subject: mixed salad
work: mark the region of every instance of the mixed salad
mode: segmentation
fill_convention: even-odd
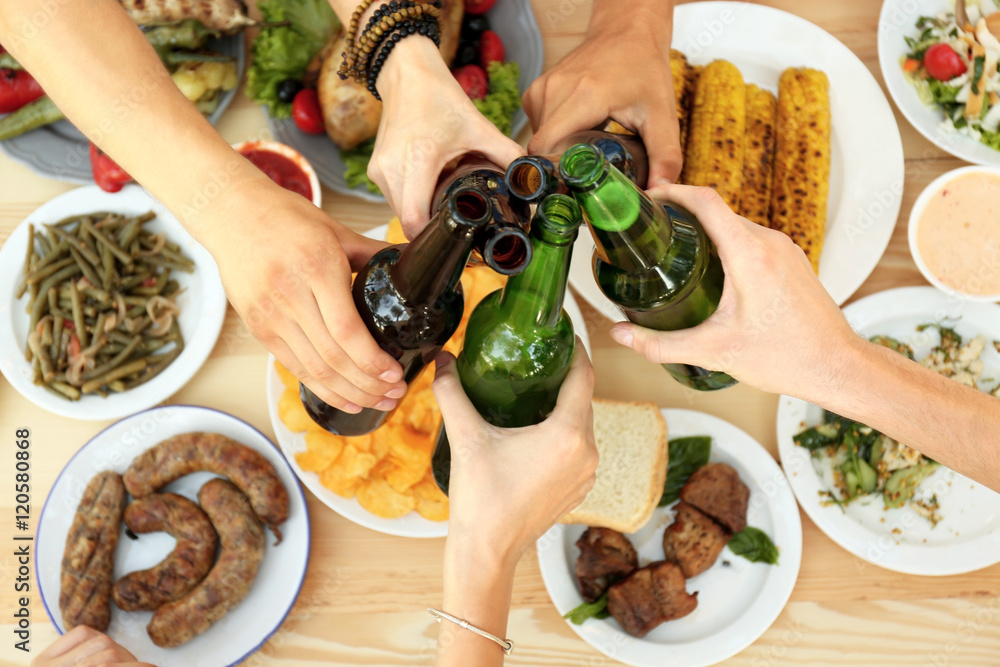
[[[887,509],[904,507],[908,502],[912,509],[935,525],[941,519],[936,495],[916,494],[920,484],[940,467],[938,463],[910,447],[864,425],[825,410],[822,423],[793,436],[794,443],[811,451],[814,457],[823,459],[833,468],[836,491],[827,492],[828,503],[845,505],[863,497],[881,496]],[[941,341],[918,363],[967,386],[983,389],[982,385],[996,383],[996,379],[982,377],[984,368],[982,355],[986,347],[986,339],[981,334],[966,342],[953,329],[936,323],[917,326],[917,332],[937,330]],[[874,336],[873,341],[915,360],[912,346],[887,336]],[[1000,382],[984,391],[1000,397]],[[1000,353],[1000,342],[994,342],[996,349]]]
[[[959,133],[1000,151],[1000,72],[997,65],[1000,60],[1000,8],[995,0],[966,0],[967,23],[959,26],[954,12],[943,12],[935,16],[921,16],[916,23],[919,35],[904,37],[910,50],[901,62],[906,77],[915,87],[924,103],[941,109],[945,116],[941,126],[945,131]]]

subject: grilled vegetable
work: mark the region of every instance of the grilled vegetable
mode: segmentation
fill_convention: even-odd
[[[695,80],[691,75],[691,68],[685,55],[679,51],[671,49],[670,56],[676,109],[680,133],[680,144],[681,148],[685,147],[689,120],[689,109]]]
[[[235,63],[231,59],[227,62],[219,62],[200,60],[188,61],[183,63],[173,72],[171,76],[177,86],[188,99],[196,104],[197,108],[204,114],[210,114],[217,108],[222,92],[235,88],[238,83],[238,77]]]
[[[89,154],[94,181],[102,190],[112,193],[120,191],[124,185],[133,181],[130,175],[113,160],[91,142],[89,149]]]
[[[43,96],[23,106],[16,111],[0,118],[0,141],[12,138],[39,127],[53,123],[64,118],[63,114],[55,105],[48,96]]]
[[[771,228],[784,232],[805,252],[817,274],[825,233],[830,166],[830,121],[829,84],[827,77],[823,72],[805,68],[784,70],[779,81],[777,132],[772,201]]]
[[[201,48],[215,33],[207,28],[198,20],[188,19],[172,25],[157,26],[145,31],[145,37],[163,59],[165,53],[173,49],[186,49],[193,50]]]
[[[0,113],[7,113],[12,112],[41,97],[45,94],[41,86],[26,70],[0,69]]]
[[[775,142],[775,128],[777,112],[777,102],[775,96],[769,91],[764,90],[750,83],[747,87],[746,151],[743,176],[743,188],[740,211],[741,216],[763,226],[768,226],[770,217],[771,196]]]
[[[227,34],[234,34],[257,23],[246,15],[246,5],[240,0],[118,0],[136,23],[143,26],[155,26],[172,24],[191,19],[200,21],[205,28],[212,31]]]
[[[697,80],[691,109],[682,180],[685,184],[710,187],[716,190],[734,211],[740,211],[740,206],[745,152],[746,90],[742,75],[734,65],[727,61],[717,60],[705,67]]]
[[[894,471],[886,483],[883,495],[884,503],[887,508],[898,508],[903,506],[914,494],[917,487],[932,473],[941,465],[933,461],[928,462]]]

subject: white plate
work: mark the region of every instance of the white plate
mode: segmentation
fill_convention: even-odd
[[[89,156],[89,141],[69,120],[62,120],[1,142],[0,150],[12,160],[25,166],[40,175],[57,180],[87,185],[94,184]],[[236,59],[238,81],[242,80],[245,68],[245,53],[243,33],[208,40],[206,48]],[[241,87],[237,86],[231,90],[224,92],[216,110],[206,118],[215,126]],[[112,106],[115,114],[114,119],[118,120],[122,111],[128,113],[126,104]],[[143,99],[145,94],[140,97],[137,91],[137,100]]]
[[[112,603],[111,625],[106,633],[141,660],[158,665],[183,665],[191,667],[217,667],[237,664],[261,647],[282,624],[298,596],[308,567],[310,546],[310,524],[304,492],[277,447],[252,426],[228,414],[202,407],[172,405],[145,411],[113,424],[85,444],[65,466],[48,496],[40,518],[36,540],[36,575],[45,608],[58,632],[65,632],[58,604],[60,589],[60,571],[66,536],[85,487],[94,475],[106,469],[124,473],[135,456],[165,439],[178,434],[194,431],[222,433],[263,454],[274,467],[290,495],[289,519],[281,525],[282,544],[275,546],[273,532],[266,530],[267,544],[264,559],[247,597],[207,631],[180,647],[165,649],[155,646],[145,631],[153,612],[123,612]],[[123,525],[115,555],[114,576],[116,580],[128,572],[154,566],[173,549],[174,539],[165,533],[142,534],[135,541],[126,536]],[[197,491],[215,474],[200,472],[182,477],[165,488],[197,502]]]
[[[940,109],[925,105],[921,100],[915,87],[906,80],[901,67],[901,60],[910,50],[905,41],[904,36],[918,37],[919,33],[915,25],[919,16],[934,16],[943,11],[953,11],[954,0],[885,0],[880,13],[878,36],[878,52],[880,68],[891,97],[906,119],[928,140],[941,149],[963,160],[984,165],[1000,165],[1000,152],[974,139],[942,128],[941,124],[945,117]]]
[[[277,408],[278,402],[285,388],[274,367],[275,359],[273,355],[269,355],[266,380],[269,415],[278,441],[291,467],[302,482],[322,502],[342,516],[358,524],[386,534],[408,537],[432,538],[447,536],[448,523],[428,520],[415,511],[397,519],[388,519],[374,515],[361,506],[355,498],[343,498],[321,484],[317,473],[302,471],[295,458],[295,454],[306,451],[305,434],[290,431],[280,419]],[[582,313],[568,291],[563,306],[574,323],[576,330],[589,354],[590,345]],[[388,227],[384,225],[368,231],[364,235],[381,240],[385,238]]]
[[[808,450],[794,445],[792,436],[822,420],[822,409],[795,398],[781,396],[777,419],[777,438],[782,465],[800,504],[815,524],[835,542],[860,559],[890,570],[915,575],[953,575],[972,571],[1000,562],[1000,495],[958,473],[942,467],[925,480],[918,490],[919,496],[937,494],[942,519],[935,528],[908,506],[885,511],[881,498],[861,499],[842,508],[822,505],[819,493],[833,488],[829,465],[813,461]],[[853,303],[843,311],[854,328],[863,336],[886,334],[912,346],[919,360],[939,341],[936,333],[916,333],[916,325],[946,320],[966,340],[982,332],[989,341],[1000,338],[1000,306],[956,300],[930,287],[909,287],[880,292]],[[983,378],[1000,377],[1000,356],[987,341]]]
[[[731,60],[741,71],[745,80],[776,93],[780,75],[785,68],[807,66],[824,71],[829,78],[832,121],[830,185],[826,234],[821,258],[819,278],[833,299],[840,305],[856,291],[876,266],[889,241],[900,209],[904,178],[903,147],[891,108],[869,70],[850,50],[830,34],[808,21],[777,9],[745,3],[729,2],[700,2],[676,6],[674,16],[673,47],[685,53],[693,64],[706,64],[716,59]],[[590,303],[613,322],[625,319],[599,289],[592,274],[593,241],[589,235],[580,234],[570,276],[571,285]]]
[[[507,60],[517,61],[519,68],[518,86],[522,96],[534,80],[541,74],[544,60],[544,53],[540,29],[535,19],[531,4],[528,0],[505,0],[496,4],[486,13],[491,25],[491,29],[499,35],[505,47]],[[365,186],[349,187],[344,178],[346,167],[340,156],[339,150],[325,134],[310,135],[299,130],[291,119],[280,120],[267,115],[268,126],[275,139],[293,147],[305,156],[316,170],[322,183],[337,192],[357,197],[367,201],[385,203],[383,195],[369,192]],[[515,138],[528,121],[523,109],[518,109],[512,119],[511,136]]]
[[[106,193],[95,186],[81,187],[54,198],[36,210],[12,232],[0,250],[0,371],[20,394],[35,404],[57,415],[84,420],[104,420],[120,418],[158,404],[179,390],[198,371],[213,349],[224,320],[227,302],[217,267],[210,254],[187,233],[173,215],[160,203],[138,186],[130,184],[117,194]],[[28,240],[28,223],[33,223],[36,229],[70,215],[101,211],[138,215],[153,210],[157,218],[144,226],[148,229],[165,234],[168,239],[178,244],[184,254],[195,262],[194,273],[174,272],[172,276],[184,291],[175,300],[181,310],[179,322],[186,346],[179,357],[154,379],[129,391],[102,398],[96,395],[88,395],[72,401],[55,396],[32,382],[31,366],[24,358],[29,322],[25,307],[28,295],[15,302],[14,294],[23,274],[23,261]]]
[[[698,606],[689,616],[662,624],[641,639],[627,635],[613,618],[568,625],[587,643],[611,658],[636,667],[700,667],[717,663],[743,650],[767,630],[785,606],[794,586],[801,562],[802,536],[799,515],[786,479],[775,461],[760,444],[743,431],[719,418],[691,410],[663,409],[670,438],[707,434],[713,438],[710,461],[730,464],[750,490],[748,524],[766,532],[781,553],[777,566],[751,562],[724,549],[713,567],[686,582],[688,593],[698,592]],[[586,526],[557,524],[536,542],[540,568],[547,589],[559,613],[563,615],[583,602],[576,583],[575,566],[579,551],[575,544]],[[628,536],[638,551],[640,566],[663,559],[662,539],[665,527],[673,520],[671,508],[657,508],[648,525]]]

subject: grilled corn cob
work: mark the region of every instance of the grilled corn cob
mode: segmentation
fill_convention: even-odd
[[[727,61],[717,60],[706,66],[698,77],[691,109],[682,180],[686,184],[713,187],[734,211],[740,210],[740,206],[745,148],[746,90],[742,76],[737,68]]]
[[[740,215],[762,226],[768,226],[770,215],[777,104],[776,98],[770,91],[764,90],[753,84],[748,84],[746,90],[746,149],[743,176],[743,185]]]
[[[689,119],[689,109],[690,101],[693,90],[693,80],[691,74],[691,68],[685,55],[679,51],[671,48],[670,57],[674,92],[675,96],[675,105],[679,127],[680,146],[682,151],[685,146]]]
[[[830,166],[830,112],[828,79],[823,72],[805,68],[784,70],[779,81],[777,129],[772,201],[771,228],[784,232],[805,252],[817,274],[825,233]]]

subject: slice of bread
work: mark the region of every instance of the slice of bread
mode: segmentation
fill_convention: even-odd
[[[600,457],[596,475],[596,483],[582,503],[562,519],[561,523],[577,523],[610,528],[625,533],[636,532],[650,519],[662,495],[668,460],[667,425],[658,406],[652,403],[619,401],[593,398],[595,440]]]

